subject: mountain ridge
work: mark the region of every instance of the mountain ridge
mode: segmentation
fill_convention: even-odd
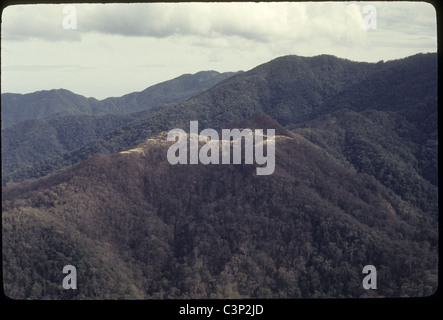
[[[402,93],[401,103],[406,103],[405,98],[410,97],[413,102],[406,110],[398,109],[411,119],[417,119],[420,112],[428,114],[425,128],[432,130],[433,140],[436,136],[436,122],[432,115],[436,113],[436,78],[428,78],[436,69],[436,54],[419,54],[407,58],[380,63],[353,62],[327,55],[312,57],[286,56],[258,66],[248,71],[235,75],[213,87],[177,105],[155,111],[138,120],[133,122],[82,148],[10,174],[2,179],[3,183],[12,180],[19,181],[25,178],[34,178],[53,172],[44,168],[60,169],[78,161],[74,159],[85,160],[96,152],[116,152],[136,145],[149,136],[175,127],[186,128],[190,120],[199,120],[202,125],[217,129],[235,119],[243,119],[259,112],[267,114],[287,128],[292,128],[296,124],[342,108],[359,111],[378,106],[372,102],[379,94],[389,97],[390,93],[385,87],[377,84],[390,69],[400,88],[403,78],[414,75],[419,71],[425,75],[422,82],[409,81],[414,95],[411,91]],[[412,107],[422,99],[428,101],[424,110]],[[394,74],[398,68],[407,70],[399,77]],[[284,61],[292,61],[292,67],[284,65]],[[417,90],[428,82],[427,90]],[[314,76],[309,66],[316,67]],[[371,94],[371,90],[380,90],[376,95]],[[342,79],[333,82],[334,77]],[[357,85],[364,79],[364,85]],[[414,64],[412,68],[407,64]]]
[[[118,97],[112,97],[99,100],[92,97],[88,98],[65,89],[59,89],[43,90],[26,94],[6,93],[2,93],[2,128],[6,128],[23,120],[40,119],[44,119],[53,116],[59,116],[65,114],[124,114],[147,110],[152,107],[162,104],[166,105],[177,103],[235,74],[235,72],[229,72],[221,73],[212,70],[210,71],[203,71],[193,74],[185,74],[170,80],[165,81],[151,86],[139,92],[134,92]],[[138,104],[137,98],[142,95],[143,104]],[[185,90],[180,90],[182,85]],[[20,108],[19,112],[15,111]]]
[[[46,170],[47,176],[18,183],[8,183],[2,189],[4,291],[9,297],[17,299],[187,299],[376,298],[425,297],[434,294],[438,285],[438,170],[436,54],[424,54],[390,62],[360,64],[328,56],[310,58],[286,57],[236,75],[179,104],[149,112],[77,150],[58,156],[58,161],[42,161],[26,178]],[[205,165],[170,164],[167,158],[168,147],[175,142],[164,140],[170,129],[180,128],[189,133],[190,121],[199,121],[199,127],[220,130],[227,128],[274,129],[280,134],[275,143],[275,169],[272,175],[256,175],[257,164]],[[66,264],[77,266],[78,290],[63,290],[61,284],[64,276],[61,271]],[[377,290],[364,290],[362,270],[368,264],[377,269]]]
[[[11,105],[23,108],[22,112],[30,119],[24,120],[2,129],[2,177],[16,171],[27,167],[39,162],[82,147],[89,142],[101,138],[106,134],[116,129],[123,124],[160,110],[171,104],[177,103],[233,75],[235,73],[219,73],[215,71],[202,71],[195,74],[186,74],[176,78],[150,87],[140,92],[135,92],[122,97],[105,99],[100,101],[94,98],[87,98],[73,93],[65,89],[57,89],[46,91],[40,91],[27,95],[2,94],[2,125],[7,126],[11,115],[11,106],[8,102],[17,99],[27,102],[26,106],[19,102]],[[28,109],[39,109],[32,112]]]
[[[147,152],[98,154],[68,169],[43,178],[3,188],[2,200],[4,233],[3,251],[5,293],[11,298],[50,299],[138,299],[298,298],[416,297],[432,294],[436,287],[438,237],[434,218],[401,198],[370,175],[342,165],[330,154],[298,133],[284,139],[276,139],[276,170],[271,176],[256,176],[255,165],[170,165],[166,158],[167,149],[173,142],[165,140],[166,132],[157,137],[164,142],[147,140],[138,146]],[[78,265],[78,290],[62,290],[59,284],[63,276],[60,271],[65,263]],[[361,269],[369,263],[377,267],[380,285],[377,291],[367,292],[361,285]],[[239,126],[264,127],[272,126],[275,122],[266,115],[256,115]],[[15,252],[22,253],[15,259]]]

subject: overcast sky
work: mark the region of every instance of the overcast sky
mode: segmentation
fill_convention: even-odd
[[[195,73],[203,70],[230,71],[247,70],[280,56],[292,54],[304,56],[313,56],[326,53],[353,60],[374,62],[401,58],[421,52],[437,52],[436,12],[432,5],[420,2],[353,2],[319,3],[300,2],[272,3],[226,3],[88,4],[77,4],[70,8],[63,5],[31,5],[9,6],[2,12],[1,41],[1,92],[27,93],[42,90],[64,88],[85,96],[100,99],[142,90],[154,84],[174,78],[185,73]]]

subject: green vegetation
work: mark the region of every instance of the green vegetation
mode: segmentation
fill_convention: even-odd
[[[341,110],[298,125],[293,129],[329,153],[343,165],[371,175],[394,192],[413,205],[435,216],[438,216],[437,155],[437,140],[419,130],[403,117],[393,112],[386,112],[371,110],[360,112],[356,112],[348,110]]]
[[[277,138],[275,174],[268,176],[256,176],[254,165],[183,165],[171,166],[165,158],[168,143],[147,142],[141,145],[145,153],[98,155],[68,170],[50,177],[5,188],[3,192],[4,262],[6,293],[14,298],[66,298],[67,292],[61,292],[62,266],[66,264],[81,265],[78,288],[72,298],[190,298],[218,298],[359,297],[368,294],[361,286],[363,265],[375,264],[379,271],[379,288],[375,294],[379,296],[420,296],[432,294],[436,290],[437,242],[436,218],[409,204],[369,175],[344,167],[321,149],[299,136]]]
[[[238,74],[180,104],[152,110],[79,148],[4,176],[3,182],[46,176],[39,179],[5,184],[2,196],[4,289],[7,295],[19,299],[69,299],[276,298],[351,297],[415,297],[431,295],[437,289],[438,249],[438,168],[436,54],[421,54],[399,60],[374,64],[353,62],[329,56],[306,58],[291,56],[279,58],[245,73]],[[276,170],[271,176],[256,176],[255,165],[170,165],[165,157],[170,142],[162,141],[158,134],[174,128],[189,129],[189,120],[198,120],[201,128],[276,128]],[[78,272],[78,287],[76,291],[61,289],[62,269],[65,264],[76,265]],[[369,263],[377,267],[378,290],[368,291],[362,288],[362,268]],[[144,153],[117,153],[138,146]]]
[[[63,116],[46,119],[29,120],[23,121],[7,129],[2,130],[2,174],[5,175],[21,168],[60,154],[77,149],[88,143],[97,139],[112,131],[123,124],[134,120],[134,117],[127,115],[72,115],[70,116]]]
[[[436,114],[437,81],[436,77],[437,63],[436,54],[419,54],[404,59],[375,64],[355,62],[326,55],[309,58],[293,56],[281,57],[243,73],[237,74],[213,87],[182,103],[159,110],[155,109],[133,121],[122,126],[99,139],[91,142],[80,148],[42,161],[15,171],[2,173],[2,183],[41,177],[58,170],[87,159],[97,152],[112,152],[121,151],[137,145],[149,137],[174,128],[187,128],[190,120],[198,120],[202,126],[220,129],[235,120],[244,119],[258,113],[265,113],[289,129],[299,124],[344,108],[359,112],[372,109],[391,112],[394,117],[405,118],[409,124],[417,128],[420,136],[427,146],[423,153],[427,159],[427,179],[435,179],[433,163],[436,152],[437,129]],[[411,134],[406,127],[402,135]],[[408,139],[417,139],[412,135],[402,137]]]
[[[236,73],[231,72],[221,73],[214,71],[203,71],[192,75],[186,74],[173,79],[152,86],[140,92],[136,92],[125,95],[121,97],[113,97],[102,100],[98,100],[94,98],[87,98],[64,89],[39,91],[28,94],[20,94],[6,93],[1,95],[2,103],[1,113],[2,121],[2,129],[10,127],[15,124],[25,120],[36,119],[45,119],[51,117],[65,115],[92,114],[127,114],[151,109],[161,105],[171,105],[185,100],[201,92],[230,77]]]
[[[110,98],[100,101],[91,98],[87,99],[66,90],[41,91],[27,95],[7,94],[2,95],[2,182],[11,180],[18,181],[28,178],[42,176],[58,169],[88,158],[91,154],[80,157],[59,155],[76,150],[116,129],[125,123],[145,117],[150,113],[163,109],[169,105],[178,103],[196,94],[209,88],[233,75],[234,73],[220,73],[213,71],[203,71],[193,75],[187,74],[171,80],[152,86],[141,92],[136,92],[117,98]],[[68,157],[73,159],[65,161]],[[30,169],[33,165],[37,166]]]

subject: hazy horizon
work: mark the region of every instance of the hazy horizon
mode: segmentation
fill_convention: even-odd
[[[275,58],[286,55],[312,56],[327,54],[355,61],[377,62],[398,59],[417,54],[437,51],[436,12],[430,3],[396,2],[342,2],[326,3],[280,2],[276,3],[192,3],[118,4],[75,4],[73,13],[62,4],[17,5],[4,8],[2,19],[2,93],[25,93],[62,88],[87,97],[93,97],[99,100],[144,90],[148,87],[177,77],[183,74],[192,74],[207,70],[222,72],[246,71]],[[375,8],[376,24],[365,27],[364,23],[372,22],[367,19],[371,8]],[[75,12],[75,25],[69,19]],[[65,29],[67,23],[76,28]]]

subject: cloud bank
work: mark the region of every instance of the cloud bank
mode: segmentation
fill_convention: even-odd
[[[247,70],[282,55],[293,54],[308,56],[327,54],[358,61],[376,61],[402,58],[419,52],[435,52],[437,48],[436,13],[432,5],[418,2],[284,2],[232,3],[151,3],[129,4],[74,4],[76,15],[76,29],[65,29],[63,23],[67,17],[64,5],[19,5],[7,7],[2,13],[1,45],[2,51],[2,92],[28,92],[61,86],[82,94],[99,98],[128,93],[183,74],[207,70],[228,71]],[[376,9],[377,29],[364,28],[363,23],[368,14],[364,9],[369,4]]]
[[[78,41],[86,33],[92,32],[127,36],[163,38],[177,36],[195,36],[201,38],[217,38],[236,37],[257,42],[306,39],[317,36],[330,37],[338,41],[355,41],[365,35],[365,31],[362,27],[362,18],[361,6],[352,3],[348,4],[319,3],[314,5],[307,3],[154,3],[150,4],[135,4],[75,5],[78,25],[77,30],[64,30],[62,23],[64,16],[63,9],[64,5],[32,5],[6,8],[3,15],[3,39],[22,41],[33,38],[51,41]]]
[[[231,44],[240,41],[263,43],[306,41],[323,39],[338,45],[361,45],[367,42],[368,32],[363,26],[364,15],[363,8],[369,3],[349,2],[324,3],[294,2],[279,2],[275,3],[177,3],[109,4],[75,4],[78,25],[76,30],[67,30],[63,28],[63,19],[67,16],[63,11],[64,5],[32,5],[7,7],[3,13],[2,36],[3,40],[25,41],[31,39],[39,39],[49,41],[80,41],[86,34],[93,33],[133,37],[168,38],[186,37],[196,39],[197,43],[203,46],[222,46],[227,43]],[[395,31],[400,39],[403,35],[413,35],[419,33],[423,35],[436,34],[436,23],[435,10],[431,4],[407,2],[375,2],[370,4],[377,8],[378,33]]]

